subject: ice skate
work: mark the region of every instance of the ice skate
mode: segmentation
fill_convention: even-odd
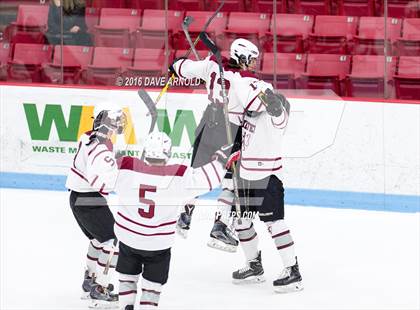
[[[296,264],[292,266],[285,268],[282,272],[278,279],[273,282],[274,291],[278,293],[287,293],[292,292],[299,291],[303,290],[302,278],[300,274],[297,259],[296,260]]]
[[[108,309],[117,308],[118,306],[118,294],[113,294],[108,287],[106,288],[100,285],[95,283],[92,288],[90,292],[91,303],[88,308],[104,309]]]
[[[219,220],[216,220],[210,234],[210,239],[207,244],[210,247],[221,250],[229,252],[236,252],[239,243],[234,236],[234,233],[228,228],[226,224]]]
[[[94,283],[94,276],[92,277],[89,276],[89,272],[90,271],[86,270],[84,275],[84,279],[82,284],[82,288],[83,292],[81,298],[83,300],[89,299],[90,297],[90,292]]]
[[[259,251],[258,256],[254,259],[247,262],[247,266],[234,272],[233,272],[232,276],[234,284],[257,283],[265,281],[264,275],[264,271],[262,266],[261,257],[261,251]]]
[[[194,205],[185,205],[185,212],[182,212],[179,217],[177,222],[176,229],[178,234],[184,238],[187,238],[191,223],[192,217],[192,213],[195,207]]]

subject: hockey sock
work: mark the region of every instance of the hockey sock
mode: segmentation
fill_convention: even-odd
[[[258,255],[258,236],[255,230],[251,219],[245,219],[243,218],[240,225],[236,220],[235,229],[238,235],[239,240],[247,260],[248,261],[255,259]]]
[[[86,265],[88,270],[89,276],[90,277],[92,277],[95,273],[96,275],[96,267],[99,256],[102,252],[102,247],[100,243],[95,239],[91,239],[89,245],[87,255]]]
[[[140,308],[143,309],[155,309],[158,305],[159,302],[162,285],[162,284],[155,282],[149,281],[143,278],[142,281],[142,294],[140,300]]]
[[[137,292],[137,284],[140,275],[135,275],[121,274],[120,272],[119,277],[119,305],[120,309],[124,309],[128,305],[132,305],[134,306],[136,298]]]
[[[278,220],[271,222],[266,222],[269,232],[270,232],[276,247],[278,250],[282,260],[284,267],[294,266],[296,262],[295,255],[294,243],[292,237],[288,228],[284,220]]]
[[[222,221],[225,225],[229,226],[230,213],[231,211],[234,199],[234,195],[231,191],[227,189],[223,189],[223,190],[218,198],[218,206],[215,217],[215,220],[218,220]]]
[[[107,287],[110,281],[111,275],[111,269],[115,269],[118,258],[118,247],[114,246],[114,241],[115,240],[111,239],[101,244],[103,245],[102,252],[99,256],[98,260],[97,265],[96,284],[97,283],[104,287]],[[105,270],[107,262],[113,250],[114,251],[110,263],[109,270],[105,275]]]

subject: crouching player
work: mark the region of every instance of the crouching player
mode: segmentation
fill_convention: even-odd
[[[240,156],[239,150],[231,146],[223,147],[215,153],[214,160],[207,164],[197,168],[181,165],[167,165],[171,149],[171,139],[163,132],[153,132],[146,139],[144,149],[145,161],[132,157],[123,157],[118,160],[120,171],[115,190],[120,200],[120,205],[116,216],[114,230],[119,242],[119,258],[116,269],[120,273],[119,300],[120,309],[127,310],[134,309],[137,291],[137,284],[142,274],[140,305],[143,308],[154,308],[158,306],[162,286],[167,282],[170,263],[171,249],[174,239],[179,206],[199,195],[203,194],[219,186],[227,168]]]

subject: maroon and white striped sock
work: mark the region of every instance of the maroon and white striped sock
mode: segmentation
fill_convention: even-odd
[[[258,236],[251,219],[241,219],[241,223],[240,225],[236,219],[235,224],[235,229],[238,235],[239,240],[247,260],[248,261],[255,259],[258,255]]]
[[[150,281],[147,280],[143,278],[142,281],[142,294],[140,300],[140,308],[143,309],[154,309],[158,307],[162,285],[162,284]]]
[[[102,246],[96,239],[92,239],[89,243],[86,261],[86,265],[89,273],[90,278],[91,277],[95,274],[96,274],[96,269],[97,263],[99,256],[102,252]]]
[[[295,255],[294,242],[290,233],[290,231],[286,224],[284,220],[279,220],[271,222],[265,222],[271,235],[275,245],[281,257],[284,267],[293,266],[296,262]]]
[[[124,309],[128,305],[134,305],[135,303],[136,298],[137,294],[137,283],[140,275],[135,275],[121,274],[120,272],[119,277],[119,305],[120,309]]]

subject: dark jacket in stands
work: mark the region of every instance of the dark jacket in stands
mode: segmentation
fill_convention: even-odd
[[[64,44],[71,45],[91,45],[91,40],[90,36],[87,32],[87,28],[85,20],[85,7],[75,7],[71,12],[67,12],[63,10],[63,32]],[[49,7],[48,22],[48,27],[47,38],[50,44],[61,44],[61,8],[51,3]],[[76,33],[71,33],[69,30],[75,26],[77,26],[81,29]]]

